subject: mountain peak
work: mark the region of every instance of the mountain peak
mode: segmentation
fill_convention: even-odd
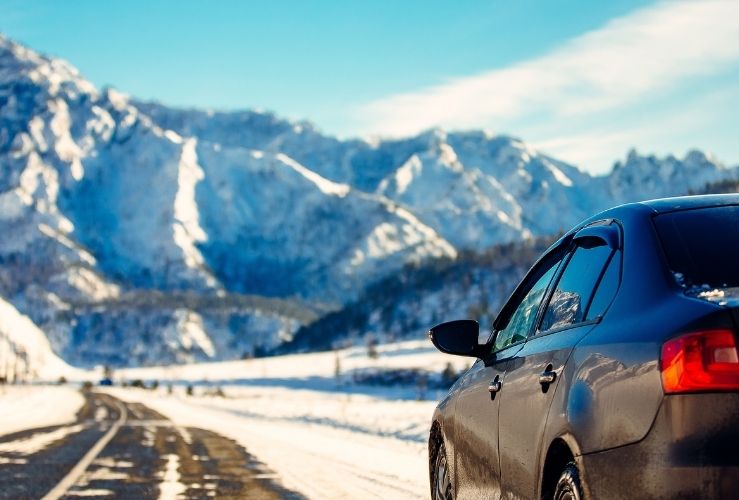
[[[81,94],[85,94],[97,97],[98,93],[94,85],[82,77],[76,68],[64,60],[43,55],[0,34],[0,83],[6,83],[19,80],[27,80],[39,87],[44,88],[48,95],[54,97],[62,93],[74,98]]]
[[[625,162],[616,162],[610,175],[605,178],[614,199],[619,202],[624,202],[663,197],[681,195],[698,190],[707,184],[718,182],[730,178],[735,178],[739,175],[735,169],[728,169],[712,156],[698,150],[690,150],[682,160],[670,154],[662,158],[655,155],[642,155],[632,148],[627,155]]]
[[[721,169],[726,169],[725,165],[715,158],[715,156],[709,153],[706,153],[701,150],[696,149],[692,149],[685,155],[684,162],[686,163],[696,165],[711,165],[715,167]]]

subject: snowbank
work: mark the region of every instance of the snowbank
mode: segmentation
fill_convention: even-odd
[[[121,369],[116,372],[116,378],[166,381],[227,383],[234,382],[255,385],[267,385],[336,390],[336,382],[345,379],[355,372],[373,369],[377,371],[418,369],[431,373],[441,373],[449,362],[458,371],[471,365],[472,359],[446,355],[436,350],[428,340],[421,340],[380,345],[375,348],[375,357],[369,357],[367,347],[361,346],[334,351],[280,356],[236,361],[164,366],[160,367]]]
[[[74,422],[76,413],[85,401],[78,389],[68,386],[50,386],[18,385],[16,386],[0,386],[0,435],[5,435],[23,430],[54,425],[60,425]]]

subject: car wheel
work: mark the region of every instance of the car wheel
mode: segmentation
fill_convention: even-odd
[[[451,481],[448,468],[448,462],[446,456],[446,451],[443,442],[441,442],[437,451],[434,466],[434,477],[433,500],[453,500]]]
[[[583,497],[579,472],[575,462],[569,462],[564,468],[557,483],[554,491],[553,500],[581,500]]]

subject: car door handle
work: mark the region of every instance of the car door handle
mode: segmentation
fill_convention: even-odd
[[[557,376],[556,372],[550,369],[547,369],[539,375],[539,383],[542,384],[550,384],[554,382]]]
[[[488,387],[488,391],[492,394],[494,394],[498,392],[502,389],[502,382],[496,378],[495,380],[491,381],[491,382]]]

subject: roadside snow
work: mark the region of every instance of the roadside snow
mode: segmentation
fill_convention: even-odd
[[[459,371],[471,364],[470,358],[445,355],[436,350],[428,340],[401,342],[376,346],[376,358],[369,357],[367,347],[361,346],[334,351],[280,356],[246,360],[157,367],[122,369],[116,371],[116,378],[192,382],[236,382],[250,384],[301,387],[313,389],[326,386],[333,391],[337,390],[336,381],[337,362],[342,377],[358,370],[420,369],[440,373],[449,362]]]
[[[75,421],[75,415],[85,401],[77,389],[69,386],[42,386],[18,385],[16,386],[0,386],[0,435],[5,435],[23,430],[47,426],[67,424]]]
[[[31,455],[47,447],[48,445],[64,438],[71,434],[75,434],[85,429],[85,425],[81,424],[70,426],[64,426],[49,432],[37,432],[26,438],[15,441],[0,443],[0,453],[14,453],[26,455]]]

